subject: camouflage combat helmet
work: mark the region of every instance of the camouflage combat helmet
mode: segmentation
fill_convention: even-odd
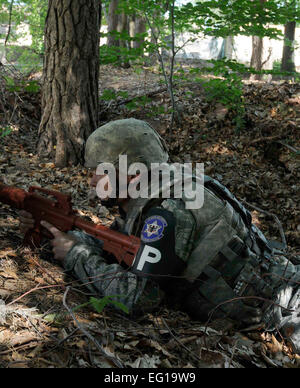
[[[87,140],[85,150],[85,165],[89,168],[95,168],[101,163],[111,163],[117,166],[120,155],[127,155],[128,166],[133,163],[138,162],[143,163],[149,168],[151,163],[162,163],[168,161],[168,153],[163,141],[159,135],[147,122],[131,118],[120,120],[112,121],[100,127],[93,132]]]

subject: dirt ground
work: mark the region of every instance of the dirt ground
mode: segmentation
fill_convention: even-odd
[[[54,367],[61,368],[120,367],[141,368],[146,367],[187,368],[212,367],[293,368],[300,367],[300,357],[295,355],[279,333],[267,333],[260,327],[250,328],[242,332],[235,329],[233,321],[212,319],[208,322],[193,321],[185,313],[162,306],[154,312],[135,319],[107,307],[99,314],[90,306],[72,310],[88,301],[90,296],[84,287],[66,274],[51,258],[49,247],[45,246],[35,253],[21,246],[22,237],[18,229],[17,212],[5,206],[0,207],[0,367]],[[176,100],[181,112],[181,122],[169,131],[170,115],[167,111],[170,106],[170,99],[158,75],[149,70],[119,69],[103,65],[100,74],[100,93],[107,89],[120,95],[115,101],[100,101],[99,125],[120,118],[133,117],[146,120],[157,129],[166,140],[173,161],[205,163],[205,173],[217,179],[231,190],[252,212],[253,220],[269,238],[281,242],[283,234],[287,242],[289,255],[299,255],[300,236],[299,177],[300,85],[288,82],[266,83],[245,83],[244,92],[246,128],[237,132],[233,124],[233,113],[226,107],[216,102],[208,103],[202,88],[197,84],[190,83],[176,89]],[[74,205],[82,216],[96,223],[110,224],[115,215],[87,201],[88,185],[88,172],[81,166],[57,169],[51,160],[39,160],[36,155],[37,130],[40,117],[40,94],[19,93],[2,94],[0,109],[0,122],[8,111],[12,114],[13,133],[0,139],[0,181],[26,189],[35,185],[71,193]],[[152,94],[152,101],[132,106],[132,97]],[[164,107],[165,113],[159,113],[159,107]],[[125,98],[120,91],[128,91]]]

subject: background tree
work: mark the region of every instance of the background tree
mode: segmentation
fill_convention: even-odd
[[[47,3],[43,0],[23,0],[24,6],[23,8],[24,16],[29,25],[29,29],[32,37],[31,49],[38,54],[43,55],[44,53],[44,35],[45,21],[47,13]]]
[[[119,40],[116,33],[117,33],[118,29],[119,19],[119,15],[118,10],[119,0],[110,0],[109,4],[108,13],[107,28],[108,32],[107,39],[107,46],[110,47],[115,47],[119,46]]]
[[[139,48],[143,47],[144,43],[144,35],[146,32],[146,21],[144,17],[135,17],[134,22],[134,32],[133,36],[136,38],[133,42],[133,48]]]
[[[45,52],[43,76],[42,117],[39,129],[38,153],[41,157],[55,153],[55,164],[61,166],[82,162],[84,145],[87,138],[97,126],[98,100],[99,54],[99,36],[101,9],[100,0],[82,0],[80,4],[66,0],[49,0],[49,6],[46,20],[45,37]]]
[[[259,35],[257,36],[252,36],[252,53],[250,62],[250,66],[256,70],[261,72],[263,65],[263,36]],[[260,1],[257,5],[257,13],[263,17],[264,11],[264,4],[267,0],[260,0]],[[261,75],[259,74],[252,74],[250,79],[257,80],[261,79]]]
[[[284,32],[284,37],[283,50],[281,64],[281,71],[291,72],[295,72],[295,65],[293,56],[294,52],[295,31],[296,27],[296,21],[299,20],[299,4],[297,4],[296,0],[292,0],[290,3],[286,1],[286,5],[288,9],[288,15],[289,19],[285,25]]]

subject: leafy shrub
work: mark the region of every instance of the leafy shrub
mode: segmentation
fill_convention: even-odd
[[[191,69],[191,74],[210,73],[219,78],[214,78],[207,80],[201,80],[203,86],[206,92],[206,97],[209,102],[213,101],[221,103],[233,111],[235,115],[234,120],[236,130],[240,130],[244,128],[245,124],[244,118],[245,112],[243,97],[243,91],[242,74],[247,73],[248,69],[243,65],[231,60],[221,59],[223,60],[212,60],[207,62],[213,64],[213,67],[208,67],[200,69]],[[199,77],[194,79],[199,80]]]
[[[13,92],[19,92],[23,91],[29,93],[38,93],[40,90],[40,86],[37,81],[33,80],[17,80],[13,78],[6,76],[4,76],[4,80],[6,81],[6,87],[8,91]]]
[[[0,127],[0,138],[4,138],[2,137],[9,135],[11,132],[12,131],[10,127],[8,126],[4,127]]]

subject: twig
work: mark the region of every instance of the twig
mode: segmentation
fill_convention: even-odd
[[[36,291],[44,289],[59,287],[63,287],[62,288],[66,285],[62,284],[57,284],[59,285],[51,285],[39,287],[37,286],[23,294],[6,305],[7,306],[11,305],[16,302],[20,300],[26,296],[27,295],[35,291]]]
[[[263,67],[269,60],[272,54],[272,48],[270,47],[268,51],[268,56],[264,62],[262,62],[261,67],[262,69]]]
[[[161,317],[161,319],[164,324],[175,341],[184,349],[188,352],[190,356],[191,356],[197,360],[201,362],[202,362],[201,358],[196,355],[192,352],[191,353],[191,349],[189,349],[179,340],[177,338],[172,332],[171,330],[165,321],[163,317]]]
[[[281,138],[285,135],[275,135],[273,136],[261,137],[250,142],[248,144],[252,145],[253,144],[260,143],[258,142],[270,141]]]
[[[17,352],[19,351],[29,349],[37,346],[43,341],[36,340],[32,340],[34,341],[30,341],[30,342],[23,345],[21,345],[18,347],[14,347],[10,349],[3,351],[0,352],[0,355],[5,355],[15,351]]]
[[[5,40],[4,46],[6,46],[10,35],[11,27],[12,12],[14,1],[15,0],[12,0],[9,7],[9,25],[7,34]]]
[[[240,297],[236,297],[231,299],[225,300],[226,301],[220,303],[210,311],[208,318],[208,319],[205,325],[205,329],[204,333],[206,334],[209,322],[210,322],[214,313],[218,308],[227,303],[229,303],[241,300],[254,299],[260,300],[281,308],[288,312],[295,312],[295,310],[293,309],[289,309],[273,301],[262,297],[256,296],[242,296]]]
[[[233,359],[236,349],[238,341],[239,340],[236,340],[233,347],[231,356],[229,361],[228,368],[229,370],[230,368],[231,364],[233,360]]]
[[[150,21],[147,14],[145,12],[144,16],[151,30],[151,32],[155,41],[156,46],[156,54],[161,65],[161,67],[163,75],[172,104],[172,111],[171,122],[169,130],[171,130],[173,125],[174,117],[175,112],[177,112],[176,107],[174,96],[173,72],[174,62],[174,35],[173,37],[174,31],[174,19],[173,15],[174,11],[174,0],[173,2],[173,6],[171,9],[171,17],[173,17],[172,24],[172,35],[173,39],[172,44],[172,52],[171,67],[169,77],[168,77],[163,57],[159,50],[158,42],[158,38]]]
[[[149,93],[140,94],[130,98],[124,100],[117,103],[116,102],[116,106],[118,106],[126,104],[130,102],[135,99],[138,99],[142,97],[151,97],[157,94],[159,94],[168,90],[167,89],[166,86],[155,91],[147,92]]]
[[[296,153],[299,153],[300,151],[300,150],[297,149],[281,141],[280,141],[275,142],[278,143],[285,147],[286,147],[292,151]]]
[[[171,25],[171,36],[172,34],[171,47],[172,53],[170,71],[169,78],[169,82],[170,86],[172,89],[171,97],[172,107],[171,123],[170,124],[169,130],[171,130],[173,126],[175,118],[175,113],[177,116],[177,120],[179,115],[179,114],[177,110],[176,109],[175,98],[174,100],[173,85],[174,65],[176,53],[175,50],[175,25],[174,14],[175,0],[172,0],[171,5],[170,3],[170,8],[169,13],[170,11]]]
[[[283,245],[284,245],[284,249],[282,250],[286,251],[287,249],[287,244],[283,228],[278,218],[275,214],[268,212],[246,202],[247,201],[241,201],[244,203],[248,206],[253,208],[256,210],[266,214],[273,217],[279,228],[280,233]],[[284,277],[286,272],[288,265],[290,261],[288,258],[287,261],[283,274]]]
[[[272,273],[266,273],[262,275],[262,279],[263,278],[267,276],[273,277],[274,276],[278,278],[287,282],[288,283],[293,283],[299,285],[300,285],[300,282],[295,280],[289,279],[284,277],[286,271],[286,267],[283,274],[283,276],[278,275],[280,274]]]
[[[57,348],[61,346],[64,342],[72,337],[79,329],[78,327],[76,328],[68,335],[64,338],[59,341],[55,346],[43,353],[40,355],[43,357],[49,353],[50,353],[56,349]]]
[[[75,322],[77,326],[85,335],[89,340],[95,344],[97,348],[103,356],[107,359],[111,361],[119,368],[123,368],[123,366],[121,362],[114,357],[108,355],[104,350],[96,339],[80,325],[72,310],[70,309],[66,303],[66,298],[69,291],[70,287],[67,287],[63,297],[63,304],[64,306],[72,317]]]
[[[285,236],[282,225],[278,218],[275,214],[269,212],[261,209],[245,201],[242,201],[245,205],[250,207],[258,211],[266,214],[273,217],[279,228],[280,233],[283,245],[284,245],[284,250],[288,249],[287,248],[287,244]]]
[[[55,278],[48,272],[50,271],[48,271],[39,264],[38,260],[35,260],[35,259],[32,255],[30,259],[34,262],[34,263],[41,271],[41,272],[45,274],[51,278],[57,286],[58,284],[59,286],[59,284]],[[62,286],[63,289],[65,289],[65,286]]]

